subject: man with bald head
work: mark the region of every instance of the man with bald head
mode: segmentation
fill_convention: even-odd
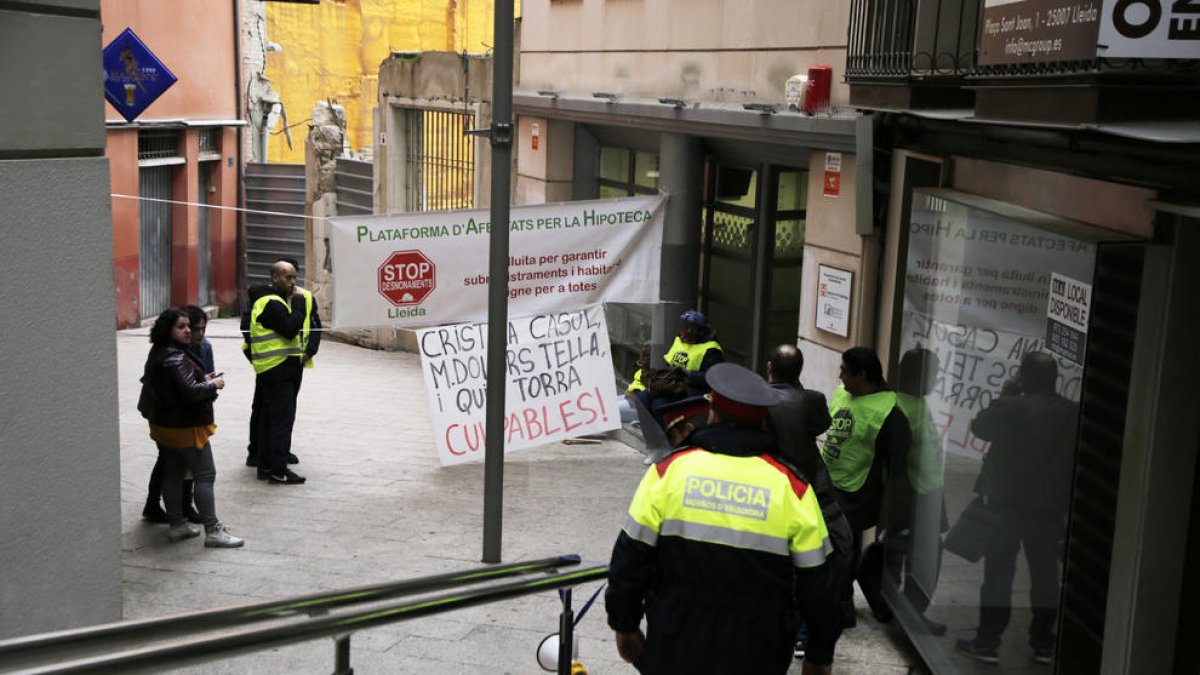
[[[980,592],[980,620],[975,639],[957,641],[956,650],[970,658],[987,663],[998,663],[1001,638],[1011,618],[1011,597],[1018,553],[1023,547],[1029,570],[1031,619],[1027,639],[1036,663],[1053,663],[1060,583],[1057,544],[1064,532],[1071,485],[1079,406],[1056,392],[1058,369],[1054,357],[1044,352],[1030,352],[1023,357],[1016,377],[1003,385],[1000,395],[975,417],[970,428],[977,437],[990,442],[974,491],[985,498],[988,509],[998,516],[999,524],[985,551],[984,580]]]
[[[271,285],[252,288],[248,292],[251,308],[243,327],[246,338],[246,353],[256,373],[256,387],[251,419],[251,445],[247,465],[257,466],[258,477],[272,483],[293,485],[305,483],[306,479],[288,468],[288,464],[299,462],[290,449],[296,410],[296,404],[304,367],[312,367],[312,360],[319,347],[321,326],[314,298],[310,292],[296,286],[298,264],[293,260],[281,257],[271,267]]]

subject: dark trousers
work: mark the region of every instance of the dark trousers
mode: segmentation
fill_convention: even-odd
[[[303,372],[298,359],[290,358],[282,364],[256,377],[256,401],[258,409],[256,431],[253,438],[258,450],[258,469],[281,475],[287,466],[286,458],[291,451],[291,438],[295,419],[297,399],[301,385]]]
[[[976,641],[987,646],[998,646],[1011,618],[1011,596],[1018,552],[1023,547],[1031,580],[1030,599],[1032,618],[1029,630],[1030,645],[1036,648],[1053,646],[1060,589],[1059,566],[1057,547],[1059,528],[1054,526],[1055,516],[1014,515],[1006,515],[985,552],[984,581],[980,591],[980,623]]]
[[[165,471],[162,457],[160,453],[151,471],[148,487],[147,503],[158,504],[160,498],[163,494],[163,484]],[[193,510],[193,480],[183,480],[181,494],[181,505],[185,515]]]
[[[168,520],[173,524],[185,522],[181,493],[184,475],[190,470],[194,479],[194,496],[196,505],[204,525],[211,528],[219,523],[215,511],[214,486],[216,473],[210,444],[206,444],[203,448],[170,448],[158,444],[159,455],[164,467],[163,494]]]

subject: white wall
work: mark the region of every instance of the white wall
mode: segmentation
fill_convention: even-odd
[[[0,488],[0,638],[120,619],[121,615],[120,475],[114,318],[113,251],[108,160],[102,156],[104,140],[98,0],[63,0],[27,4],[21,12],[0,10],[0,42],[23,54],[41,54],[45,57],[0,60],[0,82],[6,92],[25,91],[29,95],[0,98],[0,111],[6,124],[0,132],[0,232]],[[47,54],[44,45],[58,45]]]
[[[679,97],[691,100],[739,102],[783,102],[785,80],[818,64],[833,66],[833,104],[845,107],[849,98],[848,86],[843,83],[850,3],[813,0],[642,0],[635,2],[613,2],[609,0],[525,0],[522,4],[520,87],[527,90],[550,89],[573,92],[609,91],[629,96]]]

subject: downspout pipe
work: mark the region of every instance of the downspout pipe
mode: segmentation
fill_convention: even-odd
[[[236,164],[236,210],[235,275],[237,310],[239,314],[245,310],[246,299],[243,295],[246,287],[245,269],[246,265],[245,255],[244,177],[243,134],[245,125],[238,125],[236,129],[237,139]],[[237,110],[237,120],[246,121],[244,100],[242,93],[242,52],[240,44],[241,25],[240,0],[231,0],[233,11],[233,40],[235,59],[235,98]]]

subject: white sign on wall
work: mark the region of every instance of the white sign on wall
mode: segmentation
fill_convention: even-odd
[[[603,306],[596,304],[576,310],[510,318],[507,329],[506,373],[507,377],[504,448],[506,452],[542,445],[574,437],[611,430],[621,426],[612,381],[613,367]],[[417,332],[431,418],[440,463],[444,466],[483,460],[485,447],[487,334],[487,323],[470,323],[426,329]]]
[[[1046,345],[1047,349],[1079,365],[1083,365],[1091,302],[1092,287],[1088,284],[1053,272],[1051,276],[1047,308],[1047,326]]]
[[[336,278],[333,287],[333,328],[384,326],[411,327],[484,320],[487,316],[490,215],[486,209],[338,218],[331,219],[332,268]],[[510,211],[509,314],[518,315],[566,311],[604,300],[634,303],[658,303],[663,216],[666,198],[662,196],[637,197],[515,207]]]
[[[816,307],[817,314],[815,324],[817,328],[844,337],[849,337],[849,320],[851,301],[852,272],[822,265],[818,265],[818,293]]]
[[[1104,0],[1101,12],[1098,42],[1098,56],[1110,58],[1200,59],[1200,0]]]

